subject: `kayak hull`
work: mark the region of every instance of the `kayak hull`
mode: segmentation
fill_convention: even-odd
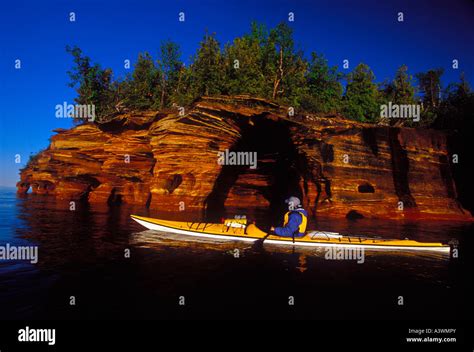
[[[450,246],[439,243],[424,243],[411,240],[392,240],[346,236],[342,236],[336,237],[329,235],[325,238],[321,238],[327,233],[314,231],[317,236],[312,236],[308,234],[303,237],[293,239],[271,235],[265,239],[265,243],[286,246],[319,247],[355,247],[364,248],[372,250],[417,251],[430,251],[450,253]],[[221,240],[233,241],[254,242],[265,237],[267,233],[259,229],[255,225],[251,224],[244,228],[233,228],[222,224],[170,221],[131,215],[132,219],[141,225],[151,230],[160,231],[201,238],[207,238]]]

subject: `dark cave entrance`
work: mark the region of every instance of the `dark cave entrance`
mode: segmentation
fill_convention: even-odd
[[[212,192],[207,196],[204,216],[207,221],[217,221],[227,214],[226,209],[226,203],[230,196],[232,201],[239,204],[243,214],[250,214],[256,211],[270,221],[279,221],[286,208],[284,201],[289,195],[294,195],[302,199],[302,191],[300,185],[300,181],[302,177],[299,156],[295,147],[290,137],[289,122],[285,121],[276,121],[263,114],[253,118],[253,122],[241,126],[242,138],[228,151],[233,152],[257,152],[257,166],[254,170],[248,165],[223,165],[221,172],[216,180]],[[263,197],[270,205],[266,207],[251,201],[256,197]],[[234,205],[228,208],[234,209]]]

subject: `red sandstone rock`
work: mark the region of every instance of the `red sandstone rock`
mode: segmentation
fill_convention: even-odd
[[[92,203],[120,202],[146,205],[163,211],[203,211],[218,212],[227,207],[251,210],[268,207],[276,211],[284,198],[291,194],[301,195],[305,206],[315,214],[343,217],[349,213],[381,218],[405,218],[410,217],[440,219],[471,220],[472,216],[459,205],[455,187],[451,174],[445,136],[437,131],[376,126],[354,122],[338,117],[306,116],[300,115],[289,117],[285,108],[261,99],[239,96],[203,98],[181,117],[178,113],[161,113],[149,111],[121,115],[102,125],[86,124],[67,130],[58,129],[52,138],[51,145],[24,169],[17,185],[19,193],[26,193],[30,186],[34,194],[47,194],[63,199],[86,199]],[[258,161],[257,168],[218,165],[217,152],[227,150],[257,152]],[[398,208],[403,201],[403,211]]]

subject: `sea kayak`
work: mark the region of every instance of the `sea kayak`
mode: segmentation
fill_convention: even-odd
[[[334,232],[312,231],[308,231],[304,237],[294,238],[287,238],[274,235],[270,235],[265,239],[265,243],[278,245],[316,247],[361,247],[369,249],[390,250],[419,251],[432,251],[450,253],[450,246],[437,242],[419,242],[407,239],[402,240],[394,239],[371,238],[356,236],[344,236]],[[164,220],[139,216],[131,214],[131,218],[141,225],[151,230],[161,231],[190,236],[223,240],[254,242],[265,237],[267,233],[261,230],[254,224],[247,224],[246,219],[228,219],[221,223],[187,222]]]

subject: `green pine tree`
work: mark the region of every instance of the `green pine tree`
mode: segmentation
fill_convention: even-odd
[[[161,99],[160,89],[160,73],[154,63],[153,59],[149,53],[145,52],[146,53],[140,53],[134,67],[133,72],[129,81],[128,94],[124,103],[131,109],[140,109],[159,108]]]
[[[441,98],[441,77],[444,71],[442,68],[438,68],[419,73],[416,76],[418,80],[420,90],[423,95],[423,102],[426,108],[435,108],[439,105]]]
[[[113,74],[111,69],[103,69],[97,64],[91,64],[91,59],[83,54],[82,50],[76,46],[73,47],[67,46],[66,51],[71,54],[75,65],[72,70],[67,72],[71,80],[68,85],[76,90],[78,95],[75,99],[76,104],[80,104],[95,105],[96,121],[104,121],[110,113],[113,112],[114,96]],[[75,122],[82,122],[82,119]]]
[[[436,119],[433,123],[433,127],[441,129],[466,130],[461,132],[471,131],[473,126],[472,111],[474,111],[474,93],[466,79],[464,73],[461,73],[459,82],[449,84],[447,88],[446,87],[445,97],[437,110]]]
[[[422,94],[422,98],[423,106],[421,116],[421,124],[425,126],[429,126],[434,123],[438,117],[440,108],[442,88],[441,85],[441,77],[444,71],[441,67],[437,69],[433,69],[416,74],[419,84],[418,83],[419,89]]]
[[[343,88],[340,82],[342,78],[342,74],[338,72],[336,66],[330,67],[329,68],[327,60],[323,56],[313,52],[311,55],[311,59],[306,76],[306,85],[307,89],[302,100],[302,106],[305,110],[315,112],[335,112],[340,109],[342,97]]]
[[[347,76],[347,84],[344,99],[344,113],[349,118],[364,122],[373,122],[377,120],[380,112],[380,104],[377,86],[374,82],[375,77],[372,71],[366,64],[361,63]]]
[[[219,44],[215,37],[215,33],[210,35],[206,33],[195,57],[191,69],[191,88],[195,96],[203,96],[216,95],[221,93],[222,89],[224,73],[224,69],[222,57]]]
[[[158,68],[160,79],[159,88],[160,92],[159,103],[159,107],[162,109],[166,107],[169,107],[174,97],[176,97],[182,75],[183,64],[180,60],[180,52],[179,45],[171,41],[165,41],[161,43],[159,53]]]
[[[256,38],[251,35],[247,35],[235,39],[232,44],[225,45],[224,57],[225,75],[223,92],[230,95],[243,94],[248,94],[263,97],[265,96],[265,82],[261,64],[261,42]]]
[[[301,102],[301,97],[305,89],[304,87],[307,64],[303,57],[302,51],[295,49],[293,37],[293,30],[285,23],[280,23],[275,28],[270,31],[266,49],[271,56],[271,62],[267,63],[267,74],[272,80],[272,99],[281,101],[296,107],[300,106]]]
[[[413,104],[416,102],[415,95],[415,88],[412,83],[413,77],[407,74],[408,69],[406,65],[403,65],[398,68],[394,79],[390,84],[391,87],[389,89],[390,93],[387,100],[395,104]]]
[[[382,83],[379,90],[380,104],[387,104],[389,103],[401,105],[412,104],[417,104],[418,100],[415,96],[415,87],[413,84],[413,77],[407,73],[408,69],[406,65],[402,65],[396,70],[395,78],[391,81]],[[393,125],[415,126],[413,127],[419,126],[419,122],[413,122],[412,120],[388,119],[385,121]]]

